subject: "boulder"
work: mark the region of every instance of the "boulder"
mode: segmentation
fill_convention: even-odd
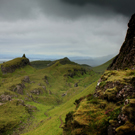
[[[19,83],[21,84],[13,85],[8,89],[14,92],[18,92],[16,93],[23,95],[23,90],[25,87],[24,83]]]
[[[75,82],[74,87],[78,87],[78,83],[76,83]]]
[[[2,94],[0,97],[0,101],[2,102],[6,102],[12,100],[12,97],[10,95],[6,95]]]
[[[37,88],[39,89],[35,89],[31,91],[32,94],[39,95],[43,93],[41,89]]]
[[[17,90],[15,91],[19,94],[23,95],[23,87],[21,85],[17,85],[16,88]]]
[[[63,93],[62,96],[63,97],[67,95],[67,93]]]
[[[30,81],[29,76],[25,76],[23,80],[22,81],[26,83],[30,83]]]

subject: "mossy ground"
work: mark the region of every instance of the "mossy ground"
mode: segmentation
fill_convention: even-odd
[[[117,129],[112,131],[119,134],[117,135],[134,134],[135,132],[135,127],[134,118],[135,108],[134,110],[135,102],[134,95],[132,94],[131,93],[134,88],[135,87],[134,83],[135,83],[134,79],[135,77],[135,70],[129,69],[125,69],[127,70],[110,70],[105,71],[103,75],[101,76],[101,80],[100,85],[97,85],[96,89],[96,93],[93,95],[88,95],[79,99],[80,100],[76,100],[76,107],[75,111],[70,112],[66,117],[66,121],[64,127],[64,131],[63,135],[69,135],[67,134],[76,135],[80,134],[89,135],[106,135],[108,134],[108,130],[109,124]],[[117,96],[120,92],[122,94],[120,98],[117,98]],[[129,99],[129,104],[128,102],[125,106],[125,100]],[[118,119],[118,116],[122,118]],[[130,92],[128,93],[129,88]],[[129,128],[131,125],[131,129]],[[123,123],[120,122],[122,121]]]
[[[17,105],[18,100],[17,102],[17,100],[13,100],[13,101],[7,103],[0,106],[0,128],[1,132],[5,135],[9,133],[13,130],[13,128],[17,127],[19,124],[27,118],[31,116],[30,115],[25,106],[21,105]]]
[[[20,57],[16,58],[12,60],[6,62],[2,64],[4,67],[9,67],[15,65],[20,65],[22,61],[29,60],[25,57]]]

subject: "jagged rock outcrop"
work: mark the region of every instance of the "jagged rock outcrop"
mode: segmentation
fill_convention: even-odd
[[[3,74],[10,73],[14,72],[16,69],[25,67],[26,65],[30,65],[29,59],[23,56],[24,57],[18,58],[16,58],[7,62],[3,63],[1,66],[1,70]]]
[[[9,88],[9,90],[17,93],[23,95],[23,92],[25,87],[24,83],[19,83],[21,84],[13,85]]]
[[[128,67],[129,68],[133,68],[133,67],[135,64],[135,14],[133,14],[128,24],[128,28],[126,37],[124,42],[123,45],[122,45],[119,53],[115,58],[108,68],[108,70],[111,70],[124,69]]]

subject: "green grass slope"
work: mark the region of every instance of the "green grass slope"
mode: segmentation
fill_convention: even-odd
[[[53,61],[34,61],[30,62],[32,67],[33,67],[37,69],[42,69],[48,67],[48,63],[49,64]]]
[[[103,73],[112,62],[114,58],[112,58],[112,59],[103,64],[92,68],[93,71]]]
[[[41,114],[37,117],[35,118],[42,120],[42,123],[41,121],[37,121],[40,123],[40,126],[27,133],[21,135],[32,135],[30,134],[36,135],[38,134],[45,135],[43,134],[48,135],[61,135],[62,133],[62,128],[60,127],[61,123],[60,118],[61,116],[62,121],[65,122],[65,119],[66,115],[69,111],[73,111],[75,109],[75,105],[73,104],[75,101],[77,99],[83,96],[85,96],[90,93],[92,94],[93,93],[97,82],[95,82],[88,87],[78,94],[72,97],[70,100],[63,104],[59,106],[54,107],[54,108],[49,111],[46,110],[44,109],[44,113],[46,111],[46,114],[47,112],[48,116],[43,115],[43,111],[39,112]],[[39,104],[38,106],[38,103],[36,107],[38,108]],[[43,104],[42,107],[43,109],[44,107],[44,106]],[[36,114],[35,114],[36,116],[38,115]]]
[[[100,76],[100,74],[96,73],[92,70],[83,67],[77,64],[71,64],[61,63],[58,61],[49,67],[42,69],[36,69],[29,65],[22,68],[17,69],[12,73],[3,74],[0,69],[0,108],[2,109],[0,115],[2,116],[0,119],[0,133],[5,134],[3,135],[10,134],[12,135],[17,134],[22,134],[28,132],[28,134],[38,133],[42,134],[46,134],[50,135],[55,133],[60,134],[62,133],[61,125],[62,121],[64,122],[65,117],[68,112],[74,109],[73,103],[75,99],[87,94],[93,90],[96,83],[94,83]],[[25,78],[29,78],[27,83],[24,80]],[[12,119],[9,118],[12,117]]]
[[[76,100],[76,109],[73,111],[67,114],[66,119],[65,125],[63,127],[63,135],[82,135],[80,134],[89,135],[106,135],[111,134],[124,135],[131,134],[129,135],[134,135],[135,133],[135,120],[134,116],[135,112],[135,94],[134,90],[135,86],[135,70],[131,69],[126,69],[128,70],[108,70],[102,75],[100,80],[99,85],[97,85],[94,95],[88,95],[84,98],[80,98],[80,100]]]
[[[41,69],[51,66],[57,62],[60,62],[60,64],[65,65],[65,64],[78,65],[77,63],[71,61],[66,57],[64,58],[53,61],[48,61],[50,60],[46,61],[32,61],[31,63],[32,67],[36,68],[37,69]]]
[[[24,63],[21,61],[27,61],[29,60],[25,57],[19,57],[17,58],[16,58],[12,60],[6,62],[2,64],[4,67],[16,66],[14,65],[18,66],[16,65],[22,66],[20,65]]]

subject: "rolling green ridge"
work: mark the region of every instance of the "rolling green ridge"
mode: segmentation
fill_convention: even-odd
[[[76,63],[71,61],[66,57],[65,58],[53,61],[33,61],[31,62],[31,66],[32,66],[37,69],[42,69],[50,66],[56,63],[57,62],[61,62],[59,63],[63,65],[67,64],[78,65],[80,65]]]
[[[97,73],[90,69],[86,66],[81,66],[64,58],[65,59],[58,60],[48,67],[41,69],[36,69],[29,65],[25,66],[26,67],[16,69],[13,73],[9,73],[3,74],[0,69],[0,107],[1,111],[0,124],[0,131],[3,135],[12,134],[10,135],[19,134],[44,134],[49,135],[58,134],[62,134],[62,130],[61,128],[65,121],[64,121],[66,114],[70,111],[72,111],[76,108],[73,104],[76,99],[86,95],[93,92],[96,85],[97,81],[102,74]],[[12,117],[12,119],[9,118]]]

